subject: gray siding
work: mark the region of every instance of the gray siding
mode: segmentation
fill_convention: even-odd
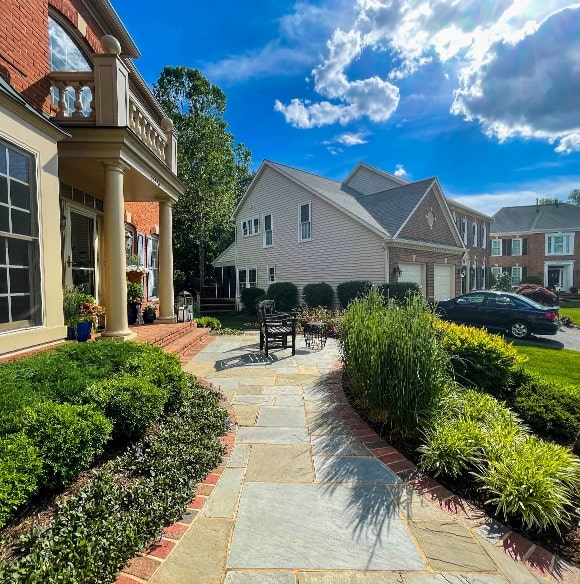
[[[291,281],[301,290],[306,283],[328,282],[334,289],[340,283],[350,280],[367,279],[377,284],[385,282],[385,254],[381,237],[349,217],[312,193],[294,183],[267,166],[238,211],[236,219],[237,242],[236,249],[236,267],[241,268],[258,268],[257,286],[267,290],[267,266],[276,266],[276,282]],[[311,201],[312,239],[307,242],[298,242],[298,206]],[[241,234],[241,221],[256,216],[260,217],[260,234],[243,238]],[[264,214],[272,214],[273,230],[273,247],[263,248],[263,218]]]
[[[381,192],[393,188],[401,186],[401,183],[389,178],[389,177],[364,167],[360,167],[348,181],[347,185],[365,195]]]

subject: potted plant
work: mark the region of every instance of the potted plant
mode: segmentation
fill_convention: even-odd
[[[128,324],[135,324],[137,321],[138,312],[144,296],[142,285],[138,283],[127,281],[127,304]]]
[[[93,301],[88,301],[83,303],[80,307],[79,313],[76,320],[76,340],[79,342],[85,342],[90,338],[92,329],[97,326],[97,314],[102,308]]]
[[[153,323],[156,317],[156,306],[151,304],[146,306],[145,307],[142,312],[143,316],[143,319],[144,323]]]
[[[77,325],[81,320],[81,316],[84,316],[83,310],[83,306],[88,303],[97,306],[94,297],[84,292],[83,286],[67,286],[63,292],[63,308],[64,324],[68,327],[67,334],[67,340],[72,340],[76,339],[76,333]],[[103,308],[99,307],[104,312]]]

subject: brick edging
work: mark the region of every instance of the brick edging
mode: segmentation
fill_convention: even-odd
[[[553,578],[558,582],[576,584],[580,579],[580,569],[564,561],[548,550],[536,544],[492,518],[472,504],[453,493],[434,479],[424,474],[415,464],[394,448],[362,419],[349,403],[341,382],[328,387],[336,404],[336,411],[343,421],[380,462],[425,499],[436,505],[442,510],[457,519],[471,531],[482,537],[496,548],[501,549],[514,560],[523,564],[534,573],[545,578]],[[342,369],[342,364],[338,362],[331,367],[331,372],[336,372]]]

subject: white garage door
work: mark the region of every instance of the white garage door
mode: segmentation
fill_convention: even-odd
[[[410,263],[408,264],[402,263],[398,265],[402,272],[402,275],[398,279],[399,282],[414,282],[420,285],[425,290],[424,280],[423,276],[424,270],[423,268],[424,264],[418,263]]]
[[[455,296],[453,282],[454,270],[454,266],[450,265],[434,265],[434,298],[437,300],[444,300],[449,299]]]

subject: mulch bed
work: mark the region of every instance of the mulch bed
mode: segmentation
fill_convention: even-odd
[[[440,475],[436,477],[425,473],[430,476],[458,496],[485,511],[488,516],[495,519],[512,530],[521,534],[534,543],[545,548],[561,558],[580,567],[580,521],[577,513],[573,524],[567,527],[562,527],[560,536],[555,529],[549,529],[543,532],[525,529],[519,524],[513,521],[508,523],[496,514],[493,506],[486,503],[485,493],[475,485],[473,481],[449,479]],[[349,387],[347,378],[343,374],[343,387],[347,398],[351,406],[371,427],[378,434],[408,459],[417,464],[419,460],[417,449],[421,443],[419,439],[412,440],[404,439],[399,435],[391,433],[389,428],[383,424],[370,422],[358,405]],[[575,510],[580,509],[580,495],[575,502]]]

